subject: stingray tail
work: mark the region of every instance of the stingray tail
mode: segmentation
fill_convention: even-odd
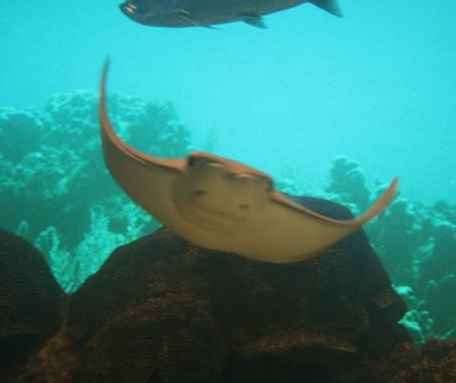
[[[342,11],[341,10],[337,2],[337,0],[308,0],[309,2],[318,7],[338,17],[343,17]]]

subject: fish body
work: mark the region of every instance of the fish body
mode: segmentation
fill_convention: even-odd
[[[120,5],[121,12],[133,20],[144,25],[164,27],[190,27],[194,26],[207,27],[218,24],[241,21],[260,28],[266,28],[262,16],[268,14],[291,8],[306,3],[311,3],[332,14],[341,17],[342,13],[336,0],[128,0]]]

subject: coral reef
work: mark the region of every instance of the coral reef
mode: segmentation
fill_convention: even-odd
[[[96,271],[114,248],[158,227],[158,223],[132,204],[117,188],[104,166],[100,153],[97,109],[98,99],[94,93],[82,91],[54,95],[41,110],[29,110],[23,111],[7,108],[0,108],[0,183],[1,187],[0,202],[2,209],[2,227],[19,234],[33,242],[47,255],[49,264],[55,276],[66,291],[73,292],[92,273]],[[109,100],[109,111],[119,133],[133,145],[143,150],[170,156],[181,155],[188,151],[189,133],[179,121],[171,103],[160,105],[146,102],[134,97],[114,95]],[[154,147],[145,147],[144,142],[153,143]]]
[[[326,192],[333,195],[333,199],[337,199],[342,203],[349,204],[354,203],[356,207],[363,210],[367,208],[370,198],[370,193],[367,187],[365,179],[360,167],[359,164],[345,157],[338,157],[333,162],[329,172],[329,183],[325,189]]]
[[[0,202],[3,220],[1,226],[30,240],[43,252],[55,277],[67,292],[75,292],[88,276],[97,271],[113,249],[156,229],[160,224],[130,202],[118,189],[108,174],[102,162],[99,147],[97,108],[97,96],[91,92],[80,91],[54,95],[41,110],[19,110],[0,107]],[[439,200],[433,207],[408,200],[400,196],[383,215],[365,227],[369,238],[398,291],[408,303],[410,310],[403,319],[416,341],[422,343],[430,337],[447,338],[456,336],[456,313],[452,295],[456,286],[456,206]],[[190,146],[189,132],[180,123],[172,104],[148,103],[134,97],[114,95],[109,98],[109,111],[117,130],[122,137],[139,149],[169,156],[179,156],[187,153]],[[358,213],[374,200],[384,186],[380,183],[369,186],[358,163],[348,158],[341,157],[334,160],[329,171],[329,180],[321,196],[349,207],[352,212]],[[284,168],[284,178],[278,182],[278,187],[289,194],[304,194],[292,169]]]
[[[428,337],[445,338],[456,337],[456,308],[454,304],[454,293],[456,286],[456,207],[440,201],[430,208],[399,196],[385,213],[365,228],[371,243],[382,261],[398,291],[406,300],[410,308],[403,322],[411,331],[416,341],[423,343]],[[338,158],[332,164],[329,185],[326,190],[332,193],[326,196],[351,207],[355,211],[361,211],[368,201],[373,201],[381,191],[383,185],[377,184],[373,193],[367,189],[365,178],[357,163],[346,158]]]

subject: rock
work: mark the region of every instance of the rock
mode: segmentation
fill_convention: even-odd
[[[418,348],[412,344],[408,343],[403,344],[386,358],[376,363],[372,363],[366,371],[366,375],[361,378],[359,382],[382,383],[451,383],[456,382],[456,342],[447,342],[431,339],[423,347]]]
[[[418,350],[409,344],[411,336],[397,323],[406,311],[405,303],[392,288],[388,277],[369,244],[363,231],[358,231],[310,261],[288,264],[273,264],[252,261],[235,255],[201,249],[180,238],[167,228],[117,249],[99,271],[87,280],[79,290],[71,296],[62,327],[57,319],[47,331],[40,331],[42,341],[31,349],[32,354],[24,361],[10,363],[10,374],[1,377],[5,383],[47,382],[64,383],[172,383],[176,382],[197,383],[297,382],[354,383],[388,383],[401,372],[394,367],[397,358],[411,358],[410,363],[417,361]],[[24,290],[33,296],[34,277],[20,277],[25,270],[40,270],[39,266],[10,268],[17,262],[6,257],[1,270],[11,270],[9,286],[24,285]],[[335,218],[350,218],[350,213],[340,205],[312,198],[295,198],[323,214],[330,214]],[[40,328],[41,319],[32,317],[27,328]],[[42,308],[56,308],[53,300],[41,304]],[[442,356],[451,351],[442,346]],[[25,282],[15,284],[19,278]]]
[[[410,338],[397,322],[405,312],[405,304],[392,288],[389,279],[361,231],[340,242],[320,256],[309,261],[290,264],[273,264],[256,262],[236,256],[197,248],[168,230],[162,230],[116,250],[99,272],[87,281],[72,298],[66,330],[69,337],[83,346],[81,363],[75,374],[75,381],[88,382],[245,382],[259,379],[263,382],[292,381],[306,377],[308,382],[331,382],[349,366],[356,366],[363,358],[386,354],[398,344]],[[338,205],[314,199],[299,199],[322,213],[331,211],[336,218],[348,218],[350,214]]]
[[[48,339],[56,332],[61,323],[62,317],[61,313],[63,298],[62,291],[50,272],[43,256],[30,244],[16,235],[0,230],[0,377],[8,375],[11,368],[24,362]]]

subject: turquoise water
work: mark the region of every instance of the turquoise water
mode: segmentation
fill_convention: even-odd
[[[133,22],[121,13],[116,0],[66,2],[47,0],[38,2],[0,2],[0,207],[1,227],[25,237],[41,251],[59,284],[68,292],[75,292],[87,278],[98,270],[116,247],[151,233],[160,223],[134,205],[114,183],[102,162],[97,113],[97,89],[102,65],[108,54],[112,61],[108,90],[109,111],[117,132],[137,148],[163,156],[182,155],[192,149],[210,150],[269,172],[286,192],[324,197],[343,204],[357,214],[375,199],[381,184],[400,176],[400,195],[379,219],[363,227],[396,288],[410,306],[404,322],[419,343],[431,336],[445,338],[456,337],[454,294],[456,286],[456,156],[453,151],[456,146],[456,53],[454,17],[456,4],[448,0],[437,2],[371,2],[339,1],[345,15],[342,20],[307,4],[265,17],[266,31],[240,22],[218,26],[217,30],[202,28],[173,29],[146,27]]]
[[[339,1],[346,17],[338,19],[308,4],[266,17],[267,30],[260,30],[242,23],[222,25],[217,31],[200,28],[170,29],[146,27],[128,20],[118,9],[118,1],[89,1],[65,2],[53,0],[28,2],[0,2],[0,43],[2,48],[0,64],[0,106],[29,107],[42,105],[53,93],[78,89],[96,89],[103,59],[109,54],[113,63],[109,91],[137,95],[148,100],[168,100],[174,103],[181,119],[191,132],[193,145],[202,147],[209,137],[216,137],[215,151],[219,154],[235,158],[278,176],[288,167],[293,169],[300,183],[310,190],[320,185],[327,175],[330,162],[338,155],[344,154],[360,163],[370,182],[378,178],[385,182],[397,175],[401,177],[401,193],[410,199],[431,202],[442,199],[454,202],[456,191],[456,129],[456,84],[455,3],[449,0],[401,2],[393,1],[361,2],[350,0]]]

